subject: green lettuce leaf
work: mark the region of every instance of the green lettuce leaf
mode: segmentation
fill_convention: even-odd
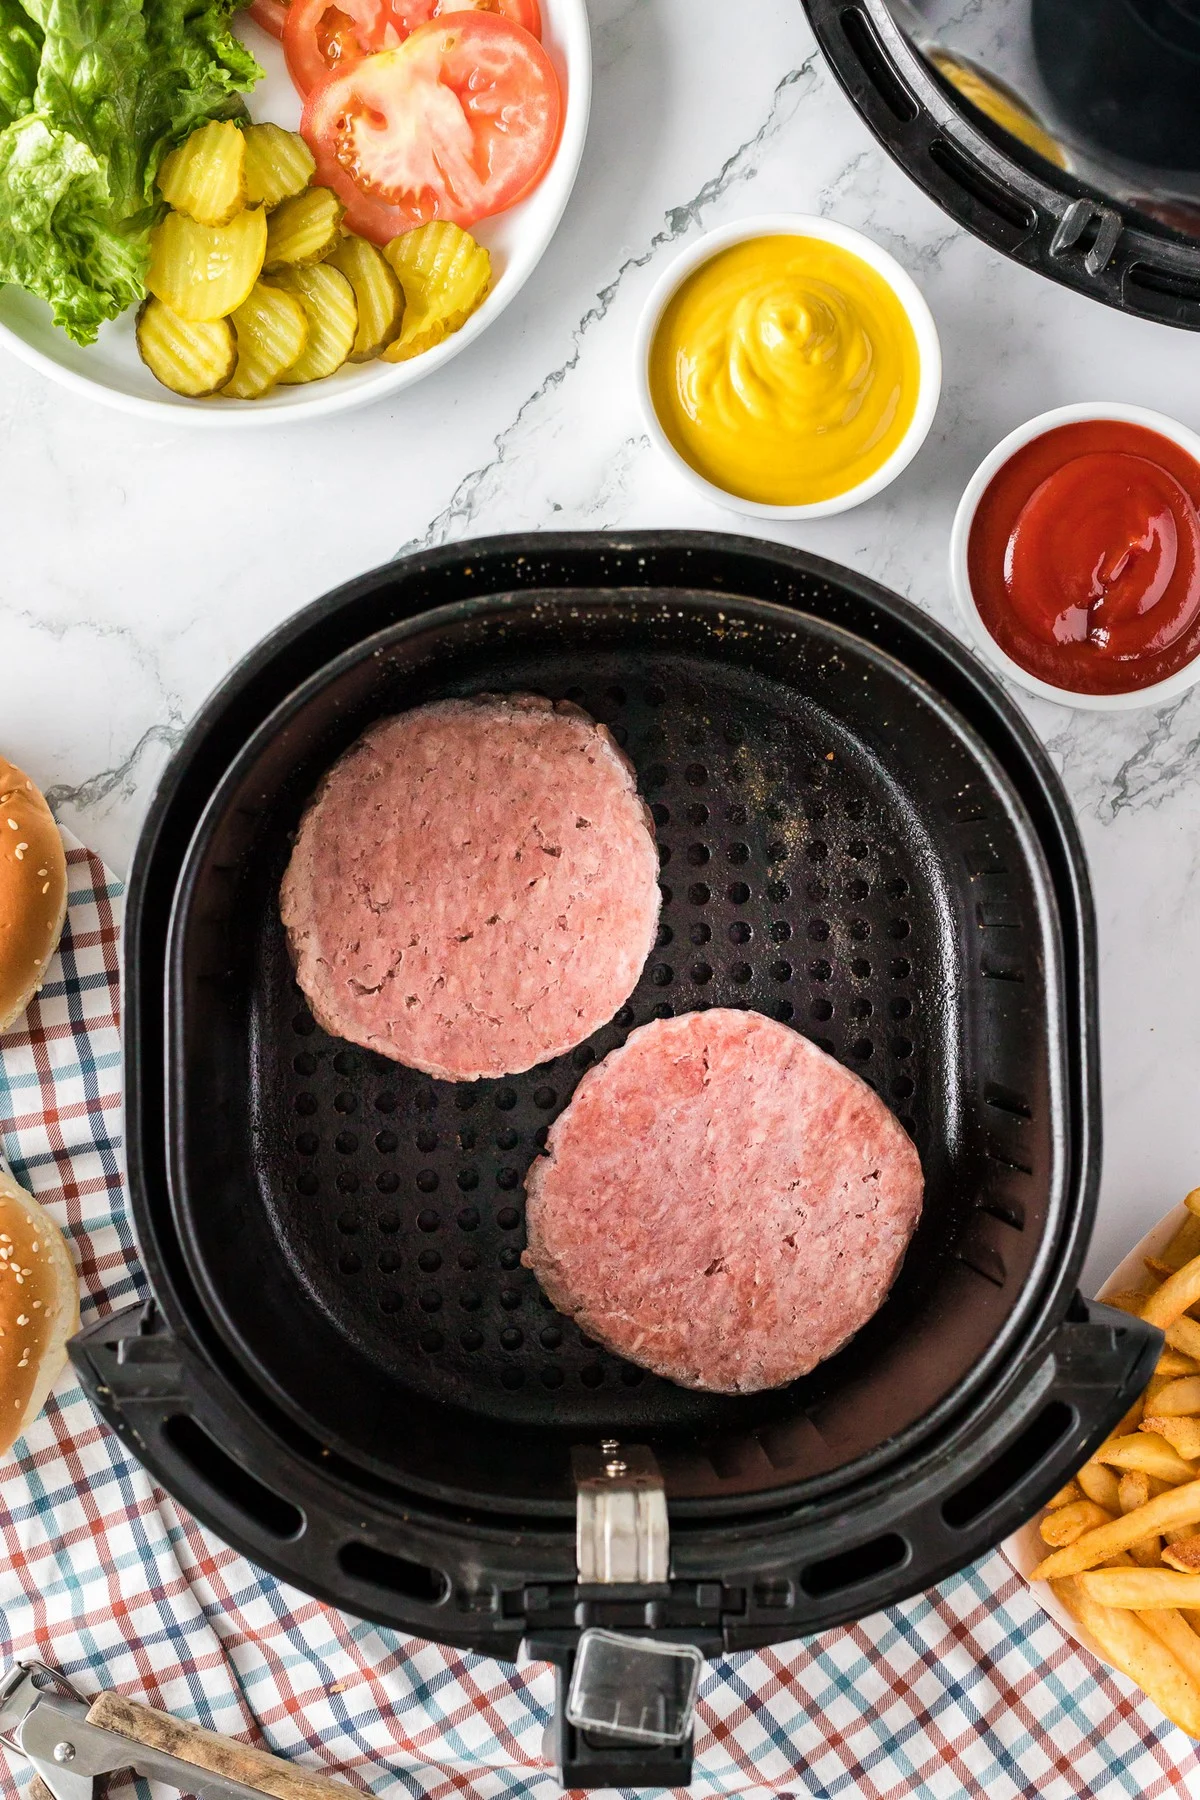
[[[0,0],[0,128],[32,108],[43,39],[43,33],[16,0]]]
[[[15,282],[49,302],[56,322],[81,344],[94,341],[99,325],[143,297],[149,232],[159,210],[154,182],[163,156],[195,126],[211,118],[243,114],[241,97],[262,71],[229,29],[235,0],[23,0],[0,1],[0,282]]]

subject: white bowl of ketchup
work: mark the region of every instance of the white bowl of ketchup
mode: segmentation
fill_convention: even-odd
[[[954,596],[976,649],[1000,672],[1039,697],[1090,710],[1126,710],[1169,702],[1200,680],[1200,435],[1164,415],[1134,405],[1085,403],[1050,410],[1012,431],[981,463],[959,502],[951,535],[950,572]]]

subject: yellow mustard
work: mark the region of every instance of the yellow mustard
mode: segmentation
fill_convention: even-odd
[[[907,312],[889,284],[860,256],[825,240],[788,234],[754,238],[718,253],[685,280],[664,311],[652,343],[648,367],[653,407],[668,438],[690,467],[729,494],[762,504],[799,506],[839,496],[873,476],[904,438],[915,414],[920,378],[920,352]]]

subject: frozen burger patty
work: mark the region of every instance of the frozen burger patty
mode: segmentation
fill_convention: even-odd
[[[325,1030],[439,1078],[467,1080],[518,1073],[571,1049],[610,1019],[632,992],[655,939],[659,909],[658,857],[649,815],[637,792],[634,771],[607,730],[573,705],[535,696],[484,695],[423,706],[373,726],[330,770],[305,814],[282,887],[281,907],[299,983]]]
[[[791,1029],[752,1012],[715,1009],[646,1024],[584,1077],[527,1177],[528,1248],[523,1259],[556,1307],[607,1348],[684,1386],[735,1394],[780,1386],[804,1374],[845,1344],[878,1309],[892,1283],[922,1210],[923,1178],[918,1154],[904,1129],[869,1086]]]

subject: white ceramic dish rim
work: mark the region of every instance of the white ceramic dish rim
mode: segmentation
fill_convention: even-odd
[[[691,485],[708,499],[744,515],[777,520],[798,520],[832,516],[872,499],[900,475],[920,450],[932,425],[940,398],[942,371],[940,338],[930,308],[913,279],[889,253],[864,235],[831,219],[796,213],[773,213],[753,216],[709,231],[672,261],[655,284],[644,307],[635,338],[635,371],[641,408],[651,440]],[[916,408],[907,432],[893,453],[870,478],[842,494],[823,501],[794,506],[773,505],[744,499],[707,480],[681,456],[664,431],[651,398],[648,357],[661,316],[680,285],[691,273],[725,249],[759,236],[794,235],[830,242],[861,258],[887,282],[904,308],[916,336],[921,370]]]
[[[362,379],[313,383],[311,393],[282,405],[272,405],[272,396],[255,402],[222,401],[220,405],[130,393],[67,366],[25,339],[17,328],[0,318],[0,344],[28,365],[67,389],[131,415],[190,428],[223,430],[275,426],[347,412],[395,395],[436,372],[475,341],[510,304],[533,273],[557,231],[578,176],[590,117],[593,69],[587,0],[557,0],[559,45],[567,71],[566,102],[561,136],[553,162],[540,187],[554,196],[539,233],[511,255],[502,282],[460,331],[423,355],[406,363],[365,365]]]
[[[1002,674],[1037,697],[1088,711],[1125,711],[1163,704],[1179,697],[1200,680],[1200,655],[1165,680],[1141,689],[1114,695],[1084,694],[1060,688],[1029,673],[1000,647],[982,620],[970,584],[967,557],[970,531],[980,500],[996,473],[1022,448],[1048,432],[1067,424],[1106,420],[1139,425],[1169,438],[1200,463],[1200,435],[1164,414],[1132,404],[1082,402],[1056,408],[1032,418],[1008,434],[979,465],[964,491],[954,517],[950,546],[950,578],[953,596],[974,648]]]
[[[1047,1583],[1030,1581],[1031,1572],[1047,1552],[1037,1529],[1044,1510],[1002,1542],[1000,1550],[1012,1567],[1027,1581],[1036,1600],[1068,1636],[1109,1667],[1114,1666],[1086,1631],[1061,1604]],[[1189,1215],[1186,1207],[1180,1204],[1145,1235],[1121,1262],[1102,1286],[1095,1298],[1102,1301],[1111,1295],[1140,1288],[1146,1276],[1144,1259],[1157,1254],[1166,1247]]]

